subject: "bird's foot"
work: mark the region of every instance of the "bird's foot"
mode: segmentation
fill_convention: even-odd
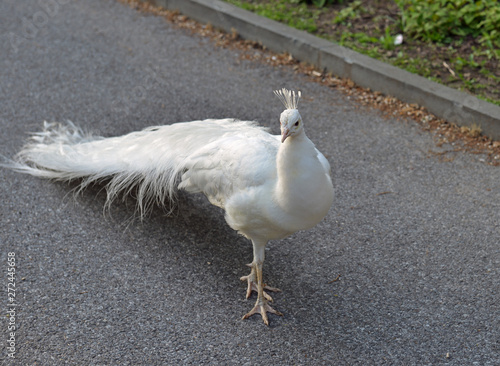
[[[246,295],[247,300],[251,295],[252,291],[254,291],[258,293],[258,289],[256,276],[254,268],[252,264],[251,264],[246,265],[252,268],[252,269],[251,273],[249,275],[240,277],[240,280],[245,281],[247,281],[248,285]],[[271,286],[264,285],[263,289],[268,291],[275,292],[280,292],[282,291],[278,288],[270,287]],[[265,291],[263,291],[263,296],[264,296],[266,300],[273,302],[273,300],[271,296]]]
[[[280,312],[274,309],[269,305],[265,299],[263,300],[258,299],[254,307],[251,311],[244,315],[242,319],[246,319],[253,315],[257,313],[260,313],[265,324],[269,325],[268,317],[267,314],[268,312],[274,314],[281,316],[283,316],[284,315]]]

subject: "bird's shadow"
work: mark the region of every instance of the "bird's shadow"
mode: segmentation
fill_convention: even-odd
[[[159,247],[163,257],[171,257],[188,262],[193,262],[194,266],[211,266],[214,270],[204,271],[214,277],[213,281],[220,284],[225,283],[227,278],[232,279],[248,274],[249,270],[244,264],[252,262],[252,246],[251,241],[240,235],[228,226],[225,220],[223,210],[210,204],[203,194],[190,194],[183,191],[178,191],[173,206],[167,203],[163,206],[155,205],[142,219],[136,210],[136,201],[133,194],[125,197],[121,197],[114,201],[108,210],[103,210],[106,199],[105,185],[97,184],[88,187],[73,198],[79,203],[89,209],[103,214],[107,221],[125,231],[130,233],[132,238],[141,237],[141,246],[130,244],[131,247],[141,251],[148,250],[154,251]],[[78,182],[71,182],[70,187],[70,192],[78,192]],[[62,189],[68,191],[67,184],[60,183]],[[67,198],[74,195],[67,193]]]
[[[188,268],[190,279],[198,283],[190,283],[187,287],[204,292],[217,298],[234,299],[233,304],[241,304],[237,307],[227,307],[225,311],[241,316],[257,298],[255,292],[248,301],[243,302],[247,284],[238,279],[251,271],[244,265],[252,261],[252,243],[229,227],[225,220],[223,210],[210,204],[204,195],[178,191],[174,208],[155,206],[142,221],[135,211],[136,201],[132,195],[117,199],[111,206],[109,212],[102,212],[106,201],[105,185],[101,184],[91,185],[74,197],[72,193],[78,190],[78,181],[69,183],[56,182],[58,189],[66,195],[66,201],[76,201],[76,205],[85,207],[86,211],[94,212],[105,217],[102,229],[107,230],[106,225],[115,232],[117,227],[127,234],[128,241],[113,241],[114,245],[118,244],[140,257],[145,251],[155,263],[155,268],[165,273],[166,277],[183,276],[184,271],[176,271],[172,272],[172,268]],[[264,280],[271,286],[279,287],[288,293],[291,289],[304,287],[294,271],[294,267],[288,265],[294,250],[285,241],[273,243],[277,250],[275,255],[266,253],[266,262],[264,270]],[[271,328],[278,327],[285,321],[302,321],[306,316],[296,309],[303,309],[302,299],[279,295],[273,295],[275,300],[279,299],[278,310],[286,310],[286,318],[272,316]],[[253,317],[248,320],[259,325],[262,321],[257,317]],[[175,263],[172,267],[172,257]]]

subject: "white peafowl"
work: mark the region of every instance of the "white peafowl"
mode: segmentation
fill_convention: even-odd
[[[194,121],[154,127],[119,137],[106,138],[87,135],[70,122],[66,125],[45,122],[43,131],[35,134],[8,166],[18,171],[40,177],[61,180],[79,179],[82,189],[91,183],[106,181],[107,205],[119,194],[136,190],[138,208],[142,216],[153,203],[161,204],[173,199],[176,189],[204,193],[211,203],[225,210],[225,218],[229,226],[253,242],[253,258],[250,275],[240,278],[248,284],[246,298],[250,297],[253,291],[257,291],[257,300],[252,310],[242,317],[245,319],[258,312],[268,326],[268,313],[283,315],[270,306],[271,297],[266,291],[281,291],[264,285],[262,269],[267,241],[283,238],[295,232],[313,227],[324,218],[333,202],[334,192],[330,175],[330,164],[305,134],[303,122],[297,108],[301,94],[284,89],[275,92],[286,108],[280,115],[281,136],[274,136],[252,122],[229,119]]]

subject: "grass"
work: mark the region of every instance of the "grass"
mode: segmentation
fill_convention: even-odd
[[[258,14],[327,39],[359,52],[456,89],[464,91],[500,106],[500,6],[496,0],[312,0],[226,0],[226,1]],[[395,44],[397,35],[402,35],[404,40],[402,44]]]
[[[258,2],[233,0],[227,1],[242,8],[256,13],[260,15],[283,23],[295,28],[309,32],[314,34],[318,29],[315,20],[321,11],[321,10],[312,8],[303,3],[296,1],[292,2],[288,1],[280,1]],[[294,6],[290,6],[292,3]]]

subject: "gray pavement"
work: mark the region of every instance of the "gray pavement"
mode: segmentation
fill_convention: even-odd
[[[11,308],[7,290],[9,253],[16,253],[16,319],[3,316],[0,325],[0,358],[6,365],[178,365],[182,364],[361,365],[498,365],[500,361],[500,170],[480,162],[480,157],[462,153],[438,155],[431,136],[410,122],[392,120],[358,105],[337,91],[316,84],[286,68],[274,68],[241,60],[236,50],[216,48],[211,42],[175,28],[160,17],[143,15],[113,0],[4,1],[0,2],[0,153],[10,157],[21,147],[29,131],[39,130],[43,120],[70,120],[105,136],[118,135],[152,125],[206,118],[233,117],[256,120],[278,132],[278,117],[282,107],[271,91],[283,87],[303,90],[301,112],[310,138],[331,162],[337,197],[329,215],[316,228],[270,244],[264,270],[267,284],[284,290],[275,296],[275,308],[284,313],[284,317],[271,316],[269,328],[256,315],[245,322],[239,318],[253,306],[254,299],[244,300],[245,284],[238,279],[249,271],[244,265],[252,260],[251,245],[226,225],[221,211],[199,196],[179,195],[179,207],[170,218],[157,208],[144,222],[131,221],[134,199],[116,202],[109,213],[103,214],[104,193],[97,185],[75,198],[70,190],[76,185],[50,182],[0,168],[0,233],[2,286],[0,305],[4,313]],[[9,323],[15,320],[15,359],[8,359]]]

